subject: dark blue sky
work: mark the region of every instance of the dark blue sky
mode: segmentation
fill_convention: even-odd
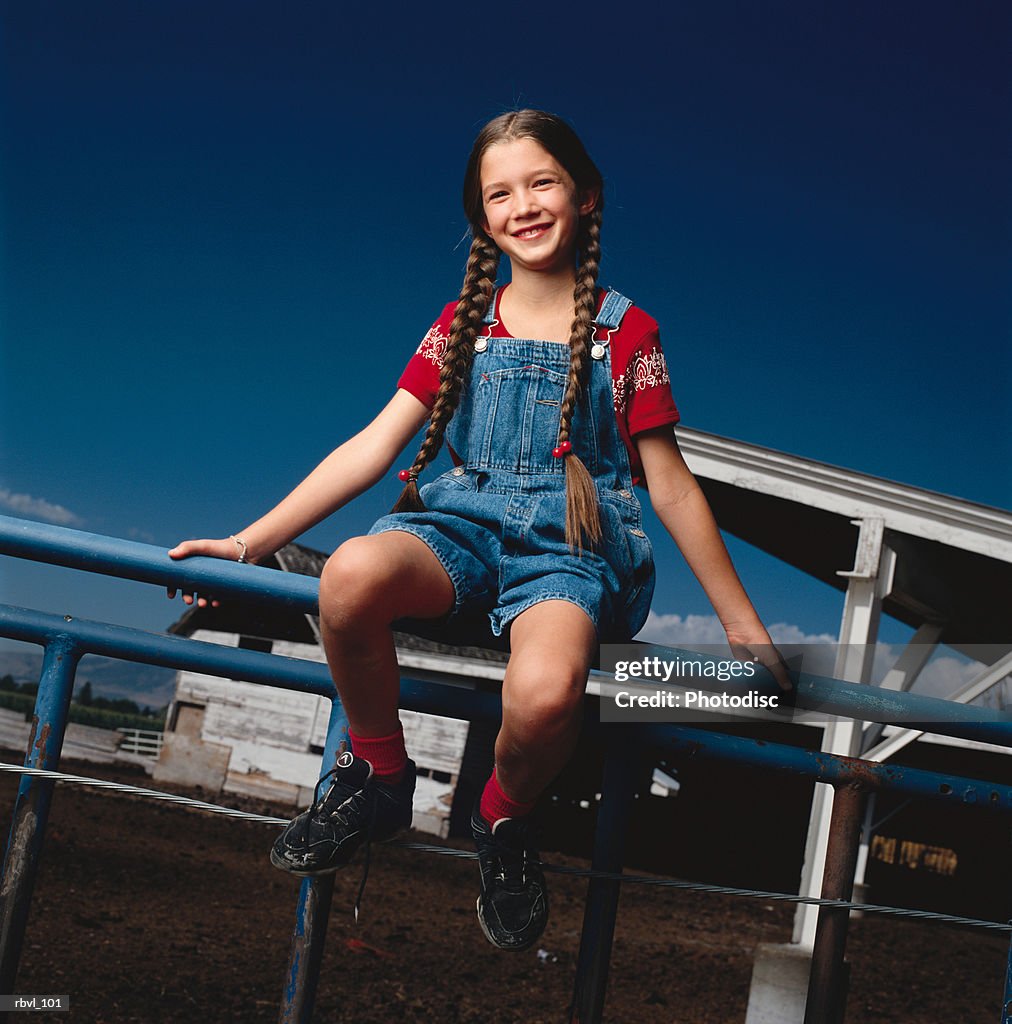
[[[1012,505],[1008,411],[1010,205],[1008,48],[1011,10],[1006,2],[687,3],[523,10],[462,4],[103,3],[48,2],[3,6],[2,232],[2,430],[0,510],[169,546],[185,536],[229,534],[256,517],[382,406],[420,336],[459,286],[466,252],[459,189],[469,145],[482,122],[513,105],[539,106],[564,114],[576,127],[607,178],[603,276],[659,319],[684,424],[1001,507]],[[4,566],[3,600],[162,629],[179,610],[139,585],[81,582],[67,572]],[[839,595],[736,543],[733,553],[765,620],[836,632]],[[708,605],[664,536],[653,530],[662,575],[655,611],[708,614]],[[305,538],[325,548],[369,526],[400,490],[393,478]]]

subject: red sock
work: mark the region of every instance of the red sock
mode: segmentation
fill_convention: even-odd
[[[354,755],[370,762],[375,776],[382,781],[392,784],[396,784],[402,781],[407,763],[407,755],[404,740],[403,730],[400,725],[396,733],[382,737],[363,737],[355,735],[349,730],[349,738]]]
[[[536,805],[536,801],[526,802],[517,802],[504,793],[494,771],[485,785],[480,801],[479,810],[482,817],[488,824],[493,825],[500,819],[505,818],[523,817],[531,813]]]

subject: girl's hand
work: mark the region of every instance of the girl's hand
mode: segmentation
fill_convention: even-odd
[[[200,555],[235,561],[239,558],[240,550],[235,541],[230,538],[210,539],[186,540],[167,552],[172,559],[181,559],[196,555]],[[196,603],[198,607],[220,607],[220,602],[216,599],[191,592],[182,592],[182,598],[185,604],[190,605]],[[167,590],[168,599],[174,599],[178,589],[170,586]]]
[[[785,660],[773,643],[764,627],[757,625],[747,629],[735,627],[727,627],[726,632],[728,641],[733,657],[740,661],[748,661],[760,663],[772,674],[781,690],[788,692],[794,689]]]

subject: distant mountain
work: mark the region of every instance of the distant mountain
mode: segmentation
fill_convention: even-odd
[[[75,679],[75,687],[81,687],[85,681],[91,681],[93,696],[114,699],[125,698],[133,701],[142,707],[147,706],[156,710],[169,703],[174,695],[176,672],[171,669],[145,665],[90,655],[85,655],[78,666]],[[0,677],[10,674],[18,683],[38,682],[43,660],[42,651],[0,650]]]

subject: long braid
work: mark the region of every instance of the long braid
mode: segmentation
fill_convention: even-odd
[[[418,490],[417,477],[436,456],[442,447],[446,428],[458,405],[463,383],[467,376],[474,352],[474,341],[492,299],[500,255],[498,247],[483,234],[475,232],[464,277],[441,366],[439,386],[424,439],[409,473],[409,480],[391,512],[425,511],[425,507]]]
[[[579,243],[580,254],[574,293],[575,314],[570,337],[570,364],[568,382],[560,412],[559,444],[569,441],[573,417],[588,373],[596,310],[596,288],[601,254],[600,241],[603,201],[601,196],[596,206],[582,221]],[[583,551],[584,537],[592,548],[600,542],[602,533],[597,493],[592,476],[575,452],[571,451],[565,458],[566,488],[566,541],[572,551]]]

